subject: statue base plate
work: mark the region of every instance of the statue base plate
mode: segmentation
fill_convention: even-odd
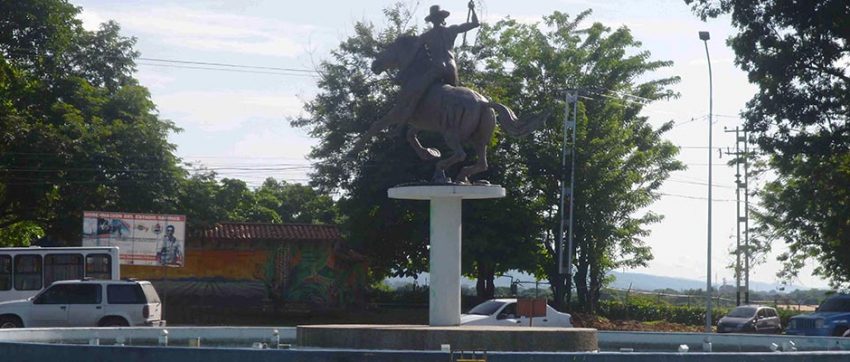
[[[429,200],[447,198],[474,199],[488,199],[505,197],[506,193],[505,189],[499,185],[470,185],[448,184],[422,184],[418,185],[401,185],[388,189],[388,197],[396,199]]]

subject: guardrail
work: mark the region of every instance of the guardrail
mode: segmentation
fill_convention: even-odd
[[[71,344],[98,344],[111,345],[116,344],[139,345],[155,345],[162,344],[162,337],[166,338],[166,344],[186,346],[214,346],[249,347],[256,343],[264,343],[271,345],[278,343],[294,343],[296,336],[295,327],[184,327],[112,327],[88,328],[40,328],[0,329],[0,342],[25,342]]]
[[[622,348],[630,348],[636,351],[676,351],[678,346],[683,344],[688,346],[690,351],[703,351],[704,342],[712,343],[712,351],[737,352],[762,352],[795,349],[799,351],[850,351],[850,338],[788,335],[728,334],[703,333],[663,332],[642,332],[598,331],[597,336],[600,349],[607,350],[618,350]]]
[[[143,327],[63,328],[40,328],[0,329],[0,342],[26,342],[59,344],[140,345],[160,345],[164,334],[167,340],[169,346],[250,347],[258,343],[264,343],[268,346],[274,348],[275,344],[294,344],[296,340],[296,327],[180,327],[159,328]],[[795,349],[799,351],[850,351],[850,338],[805,336],[775,335],[687,333],[673,332],[646,332],[601,331],[597,333],[600,350],[617,351],[624,348],[636,351],[675,352],[681,344],[687,345],[692,352],[703,351],[703,343],[710,342],[714,352],[760,352]]]

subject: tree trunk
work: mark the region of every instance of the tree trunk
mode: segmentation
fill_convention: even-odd
[[[495,276],[493,267],[487,263],[478,262],[477,267],[476,296],[481,300],[493,299],[495,295],[495,287],[494,282]]]
[[[476,296],[479,300],[483,300],[483,296],[486,294],[485,291],[485,280],[483,276],[482,277],[481,269],[482,268],[478,267],[476,279]]]
[[[573,265],[578,263],[573,259],[568,267],[569,268],[567,276],[565,279],[565,302],[567,311],[572,311],[572,292],[574,280],[573,277]],[[578,246],[574,238],[574,243],[572,249],[570,252],[574,257],[578,257],[577,250]]]
[[[588,260],[583,254],[578,261],[577,270],[574,277],[574,281],[576,286],[577,302],[579,309],[585,312],[588,312],[588,288],[587,284],[588,266]]]
[[[494,272],[494,268],[491,266],[486,269],[485,282],[485,299],[493,299],[495,296],[495,288],[494,281],[495,277]]]
[[[588,311],[593,314],[597,313],[597,308],[599,297],[599,293],[601,286],[601,277],[599,269],[598,260],[592,267],[590,273],[590,283],[588,293]]]
[[[554,273],[549,273],[549,282],[552,287],[553,291],[554,303],[553,307],[559,311],[565,311],[563,302],[564,298],[564,281],[566,278],[562,275],[558,273],[558,268],[554,268]]]

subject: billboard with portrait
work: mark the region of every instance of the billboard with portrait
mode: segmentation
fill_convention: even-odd
[[[142,214],[135,213],[113,212],[85,211],[83,222],[83,246],[119,246],[121,264],[136,265],[169,266],[180,267],[184,265],[185,255],[185,216],[181,215]]]

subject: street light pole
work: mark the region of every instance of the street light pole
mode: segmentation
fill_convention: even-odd
[[[711,297],[712,293],[711,286],[712,228],[712,157],[713,147],[712,143],[713,103],[713,93],[712,74],[710,58],[707,42],[710,38],[709,32],[705,31],[699,31],[699,38],[704,42],[709,72],[709,114],[708,121],[709,125],[708,168],[708,201],[707,236],[707,254],[706,299],[706,318],[705,333],[712,333],[712,306]]]

